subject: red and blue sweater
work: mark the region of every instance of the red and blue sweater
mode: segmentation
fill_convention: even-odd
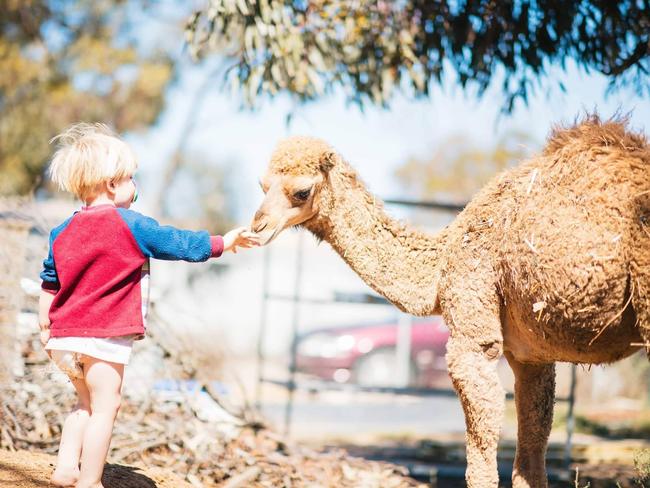
[[[189,231],[161,225],[153,219],[133,211],[108,204],[83,208],[50,232],[49,255],[43,263],[44,268],[41,274],[42,289],[55,295],[50,309],[51,337],[111,337],[144,333],[140,284],[143,266],[149,258],[200,262],[222,255],[224,247],[222,236],[210,236],[207,231]]]

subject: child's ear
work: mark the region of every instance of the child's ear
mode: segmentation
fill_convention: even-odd
[[[117,185],[116,186],[116,182],[113,180],[109,180],[105,183],[106,191],[111,194],[115,194]]]

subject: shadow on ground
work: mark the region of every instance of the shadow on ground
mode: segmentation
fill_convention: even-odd
[[[125,487],[132,488],[156,488],[159,486],[152,479],[138,471],[140,469],[130,466],[126,466],[113,464],[106,465],[102,479],[102,483],[105,488],[121,488]]]
[[[384,461],[405,466],[413,478],[428,483],[437,488],[464,487],[465,460],[463,443],[456,441],[436,441],[398,442],[393,441],[374,445],[336,444],[327,448],[342,448],[348,451],[351,455],[368,459]],[[551,443],[549,447],[547,458],[549,488],[587,487],[594,488],[639,488],[645,486],[639,483],[639,473],[631,462],[627,452],[631,447],[611,444],[597,446],[611,455],[611,461],[589,460],[587,452],[599,452],[575,446],[576,457],[568,467],[565,462],[563,445]],[[510,487],[515,447],[514,442],[503,442],[499,449],[499,463],[500,487]],[[616,460],[616,449],[621,450],[620,460]]]

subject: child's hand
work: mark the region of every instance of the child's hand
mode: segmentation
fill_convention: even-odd
[[[41,290],[39,298],[39,314],[40,340],[44,348],[45,347],[50,337],[50,327],[51,323],[49,317],[49,310],[54,299],[54,295],[43,290]],[[49,354],[49,351],[45,351]]]
[[[239,227],[228,232],[223,236],[224,244],[224,251],[231,251],[236,254],[238,248],[236,247],[247,248],[259,246],[259,239],[258,235],[250,231],[245,227]]]
[[[46,346],[48,341],[50,337],[50,332],[49,328],[45,328],[45,329],[42,328],[40,332],[40,341],[44,348]]]

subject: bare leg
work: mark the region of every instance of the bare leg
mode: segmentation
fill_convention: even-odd
[[[90,414],[90,395],[83,379],[71,379],[72,382],[77,392],[78,400],[76,405],[73,410],[66,419],[63,426],[56,467],[51,479],[51,483],[55,486],[74,486],[79,477],[79,463],[84,433]]]
[[[92,358],[87,358],[84,367],[84,374],[87,386],[90,393],[91,415],[88,421],[84,435],[81,462],[80,477],[76,488],[102,488],[101,479],[111,439],[114,421],[120,406],[122,381],[124,365],[102,361]]]
[[[507,351],[505,355],[513,371],[515,378],[515,396],[518,424],[517,445],[512,478],[513,482],[513,488],[543,488],[547,486],[547,480],[545,464],[545,456],[553,418],[555,390],[555,363],[539,365],[520,363]]]

